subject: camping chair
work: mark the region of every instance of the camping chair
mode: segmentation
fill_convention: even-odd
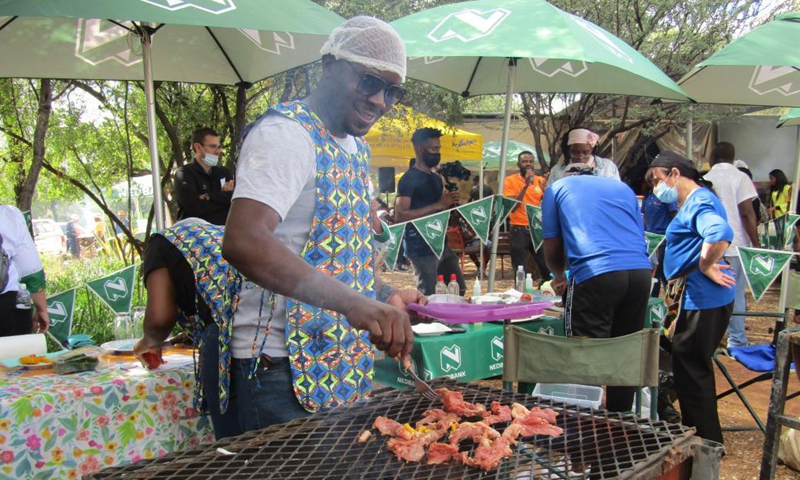
[[[775,318],[775,329],[772,342],[768,344],[758,344],[739,347],[721,348],[716,350],[713,356],[713,360],[731,388],[717,395],[717,401],[731,394],[735,393],[762,432],[766,432],[766,427],[746,397],[743,390],[747,387],[760,382],[772,380],[775,366],[775,351],[778,333],[784,328],[788,314],[751,312],[733,312],[734,315],[745,315],[753,317]],[[755,375],[740,384],[736,382],[721,359],[722,356],[728,356]],[[724,427],[722,431],[738,431],[753,430],[757,427]],[[788,398],[793,398],[799,394],[795,393]]]
[[[509,389],[511,382],[575,383],[593,385],[640,387],[651,387],[650,417],[655,419],[657,414],[657,388],[659,384],[658,370],[660,326],[655,326],[621,337],[597,339],[589,338],[559,337],[537,334],[507,323],[504,329],[504,357],[503,380]],[[641,390],[635,402],[637,414],[641,412]]]
[[[760,382],[772,380],[776,364],[776,347],[780,331],[785,329],[788,322],[790,308],[795,309],[800,308],[800,275],[796,272],[790,272],[790,277],[787,310],[782,313],[740,312],[732,312],[733,315],[743,315],[753,317],[775,318],[775,324],[772,341],[767,344],[760,344],[724,349],[718,349],[713,356],[713,360],[729,384],[731,388],[717,395],[717,400],[735,393],[743,404],[762,432],[766,433],[766,427],[747,399],[743,391],[746,387]],[[745,381],[737,384],[720,358],[722,356],[729,356],[756,375]],[[754,427],[726,427],[722,431],[731,431],[754,430]],[[786,397],[786,400],[797,397],[800,392],[796,392]]]

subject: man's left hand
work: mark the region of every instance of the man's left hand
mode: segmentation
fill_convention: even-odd
[[[233,191],[235,186],[235,181],[233,180],[229,180],[222,186],[221,191],[225,192],[229,191]]]
[[[427,298],[420,291],[413,289],[400,289],[394,291],[387,300],[387,303],[391,305],[406,311],[409,304],[416,303],[423,305],[427,305]]]
[[[46,309],[43,311],[37,308],[33,317],[33,326],[36,333],[45,333],[49,328],[50,323],[49,320],[49,315]]]

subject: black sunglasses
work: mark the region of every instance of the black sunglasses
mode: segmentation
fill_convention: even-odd
[[[387,106],[393,106],[404,98],[406,91],[402,86],[391,83],[379,76],[368,72],[361,72],[348,61],[343,61],[356,73],[360,76],[357,87],[357,91],[361,94],[369,98],[382,90],[384,91],[384,101]]]

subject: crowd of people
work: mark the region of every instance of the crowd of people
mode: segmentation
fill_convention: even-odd
[[[362,136],[403,97],[407,62],[404,43],[390,26],[376,18],[358,16],[336,28],[322,49],[322,77],[308,97],[274,106],[246,131],[235,173],[219,165],[220,137],[213,129],[200,128],[190,138],[194,160],[178,169],[174,182],[179,222],[151,237],[141,269],[147,292],[144,338],[135,345],[135,354],[151,367],[159,365],[162,344],[179,322],[195,334],[200,348],[197,406],[210,414],[217,439],[227,437],[358,401],[372,391],[373,347],[396,359],[410,354],[413,342],[408,304],[426,302],[440,276],[456,278],[462,296],[467,289],[456,254],[448,246],[438,257],[410,222],[404,233],[404,253],[413,267],[417,289],[397,289],[378,278],[374,243],[388,241],[387,207],[370,194],[369,149]],[[645,178],[649,190],[640,207],[632,190],[621,181],[615,162],[596,155],[599,136],[587,128],[574,128],[563,137],[564,158],[546,174],[537,174],[532,151],[519,153],[516,170],[502,183],[502,194],[519,202],[508,217],[512,266],[533,265],[540,281],[552,278],[553,289],[564,298],[568,335],[601,338],[621,336],[643,328],[653,271],[643,232],[666,234],[666,244],[658,251],[655,274],[660,286],[677,279],[683,280],[680,312],[673,327],[672,348],[675,382],[684,425],[695,427],[701,437],[721,442],[711,356],[727,332],[729,347],[748,344],[743,316],[730,314],[745,311],[745,282],[735,246],[759,246],[756,223],[761,210],[752,180],[736,165],[733,145],[722,141],[712,151],[710,171],[702,176],[693,162],[673,152],[663,152],[652,162]],[[23,281],[34,296],[34,310],[1,325],[0,336],[46,329],[48,322],[44,294],[44,272],[18,210],[0,207],[0,239],[11,266],[0,297],[0,315],[15,310],[16,285]],[[392,220],[404,223],[459,206],[458,192],[448,190],[439,172],[442,131],[423,127],[411,136],[416,160],[399,182]],[[787,212],[792,188],[782,171],[771,171],[767,215],[777,217]],[[631,410],[632,388],[610,387],[606,407],[613,412]],[[533,247],[525,204],[542,207],[543,246]],[[67,227],[70,251],[77,256],[80,227],[74,218]],[[471,202],[494,191],[476,180],[470,195]],[[94,235],[105,236],[105,226],[98,216]]]

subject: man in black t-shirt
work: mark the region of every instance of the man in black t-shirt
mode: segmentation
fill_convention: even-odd
[[[440,212],[457,205],[459,200],[458,192],[444,192],[442,177],[434,170],[441,160],[440,151],[441,146],[440,142],[441,132],[433,128],[424,128],[416,130],[411,139],[417,160],[414,164],[399,180],[395,209],[395,221],[405,222]],[[461,296],[466,289],[458,258],[454,251],[446,246],[441,257],[438,260],[429,246],[413,225],[409,224],[406,228],[404,238],[406,256],[411,260],[417,282],[417,288],[426,295],[434,294],[437,275],[443,275],[447,284],[452,274],[456,274]]]
[[[195,273],[181,251],[161,234],[155,234],[149,239],[142,266],[142,273],[147,293],[147,303],[145,317],[145,338],[137,342],[133,350],[137,355],[150,349],[149,344],[161,345],[171,333],[177,323],[178,311],[182,312],[187,318],[196,314],[205,326],[201,334],[204,340],[200,355],[203,363],[210,367],[201,369],[203,392],[217,440],[238,435],[244,432],[240,425],[235,401],[229,402],[229,407],[225,413],[220,413],[220,404],[217,387],[219,380],[218,358],[219,352],[219,328],[213,320],[210,309],[196,292]],[[231,389],[231,396],[235,395],[235,389]],[[200,220],[189,218],[188,222]],[[157,347],[158,354],[160,358],[160,347]]]
[[[193,217],[200,218],[216,225],[225,225],[235,184],[232,173],[226,168],[218,165],[220,150],[220,139],[216,132],[209,128],[201,128],[192,133],[192,147],[194,155],[194,161],[179,168],[176,172],[174,182],[174,188],[178,206],[177,220]]]

